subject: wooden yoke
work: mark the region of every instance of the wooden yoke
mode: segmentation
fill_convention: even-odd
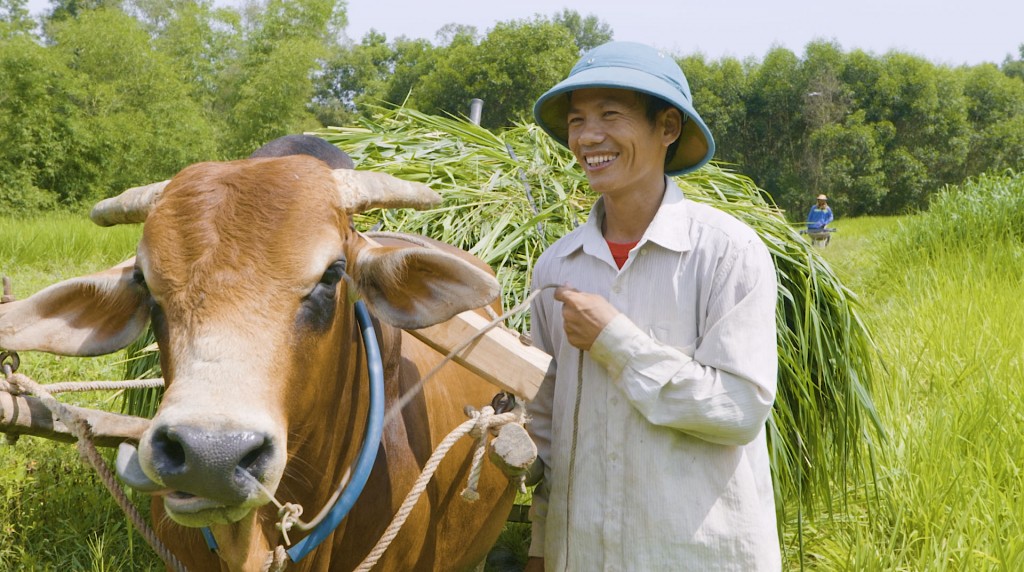
[[[552,358],[540,349],[522,343],[517,335],[499,327],[495,327],[453,357],[453,361],[477,374],[496,386],[528,401],[534,398],[543,380]],[[473,311],[466,311],[445,322],[431,327],[407,331],[419,340],[445,355],[461,345],[487,326],[490,321]]]

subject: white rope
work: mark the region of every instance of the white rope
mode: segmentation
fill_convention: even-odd
[[[156,388],[164,386],[164,380],[160,378],[153,379],[118,381],[67,382],[45,384],[46,391],[51,395],[70,392],[136,389]],[[0,379],[0,390],[16,395],[23,393],[17,386]]]
[[[8,386],[36,395],[54,417],[64,422],[68,429],[77,439],[79,453],[96,471],[105,486],[140,533],[161,558],[170,570],[185,572],[186,568],[162,543],[121,489],[110,470],[105,463],[91,440],[92,434],[88,422],[78,416],[70,409],[58,401],[41,385],[22,374],[14,373],[8,365],[4,363],[3,370]]]
[[[278,545],[274,550],[270,552],[266,561],[261,567],[261,572],[283,572],[287,566],[289,561],[287,553],[283,546]]]
[[[495,415],[493,408],[486,406],[479,411],[474,410],[470,412],[471,418],[454,429],[439,445],[425,465],[421,474],[408,494],[383,535],[361,564],[356,568],[356,572],[367,572],[375,566],[397,535],[425,489],[441,461],[459,438],[471,433],[477,440],[473,464],[470,474],[470,482],[462,493],[463,498],[471,501],[480,496],[476,490],[481,469],[483,452],[486,448],[487,435],[492,427],[498,427],[511,422],[521,422],[524,418],[524,411],[521,405],[517,403],[516,408],[510,412]]]

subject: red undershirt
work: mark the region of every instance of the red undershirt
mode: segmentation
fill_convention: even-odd
[[[629,251],[640,241],[636,241],[629,243],[617,243],[606,240],[614,260],[619,269],[621,269],[628,258]]]

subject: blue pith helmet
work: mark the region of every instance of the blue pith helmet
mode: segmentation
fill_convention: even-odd
[[[692,105],[688,83],[681,69],[672,57],[644,44],[629,42],[609,42],[593,49],[582,56],[572,69],[568,77],[541,96],[534,107],[534,117],[541,128],[564,146],[568,146],[568,94],[575,90],[589,88],[618,88],[640,92],[658,97],[678,108],[687,119],[683,125],[679,145],[674,155],[666,164],[666,174],[673,176],[690,172],[700,168],[714,156],[715,146],[712,134]]]

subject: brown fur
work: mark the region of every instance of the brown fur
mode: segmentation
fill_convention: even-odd
[[[330,174],[319,161],[300,157],[190,166],[171,181],[147,221],[139,254],[151,292],[166,314],[167,331],[159,334],[168,394],[161,409],[208,397],[176,393],[175,374],[197,358],[218,363],[222,357],[215,349],[194,347],[196,331],[216,330],[232,340],[223,351],[232,354],[224,367],[244,370],[245,382],[256,376],[259,390],[277,402],[267,408],[287,429],[287,464],[275,498],[303,505],[307,521],[321,509],[356,456],[363,433],[368,404],[366,367],[345,285],[340,285],[333,323],[326,332],[314,331],[295,322],[301,300],[318,278],[316,259],[332,248],[349,260],[349,273],[367,244],[353,231],[331,185]],[[346,571],[355,567],[367,554],[391,520],[436,445],[465,418],[463,406],[485,406],[498,390],[453,364],[445,367],[385,429],[383,443],[369,482],[354,508],[329,541],[287,570]],[[464,438],[444,461],[401,532],[376,570],[467,570],[481,561],[499,534],[515,493],[512,484],[492,466],[486,466],[480,486],[481,500],[470,505],[458,497],[468,478],[470,442]],[[166,519],[159,499],[154,500],[154,516],[163,539],[191,570],[256,570],[280,539],[274,527],[277,508],[268,504],[236,524],[211,526],[221,546],[220,559],[207,551],[197,529],[184,528]],[[388,405],[415,388],[417,380],[442,357],[401,330],[382,324],[379,332],[385,364]],[[246,404],[242,401],[211,408],[211,416]],[[222,388],[223,393],[245,399],[249,389]]]

